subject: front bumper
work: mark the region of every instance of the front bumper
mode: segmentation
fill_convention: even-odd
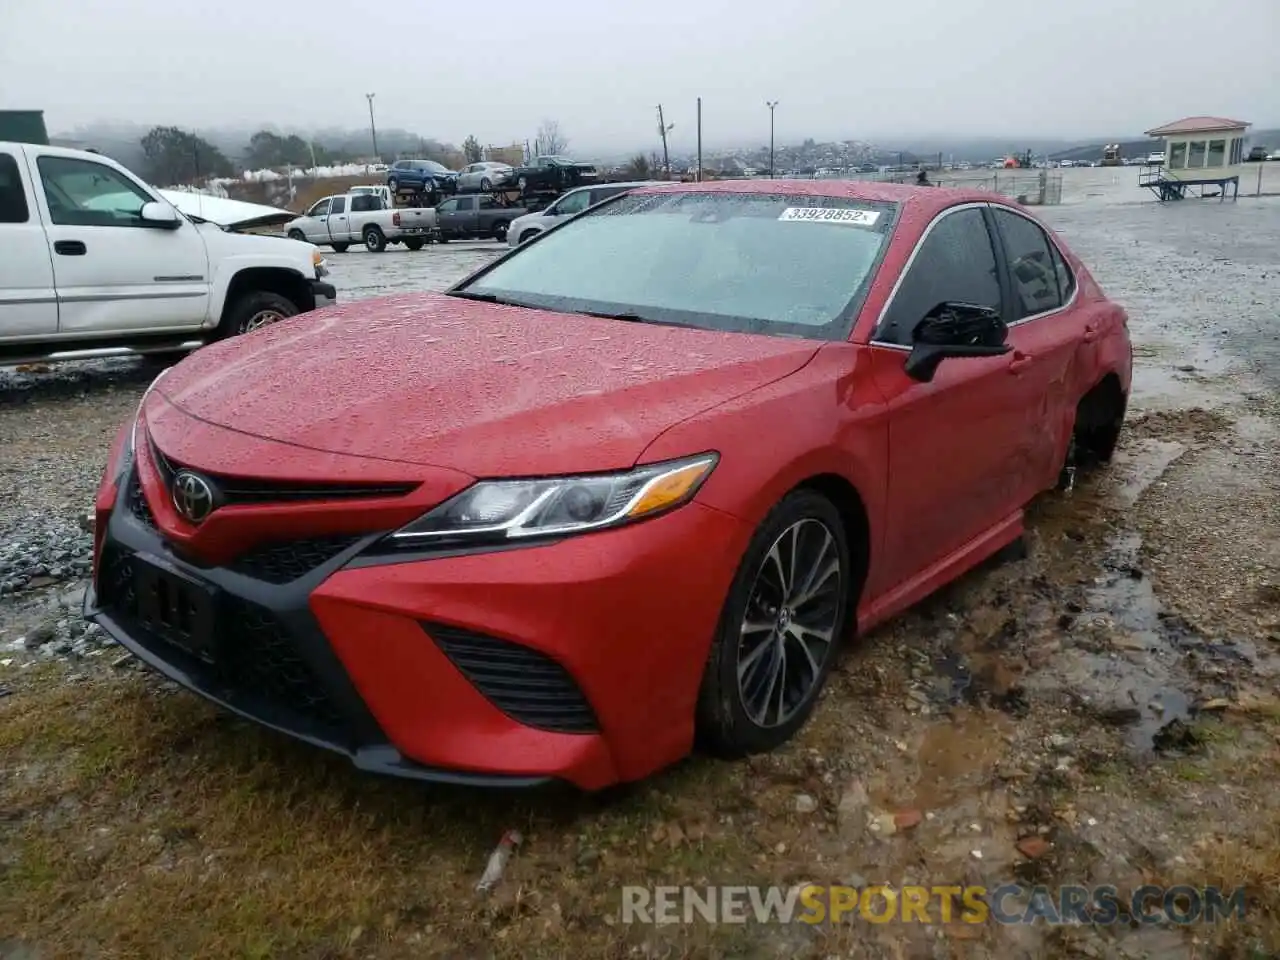
[[[314,299],[315,309],[319,309],[323,307],[333,305],[337,299],[336,287],[331,283],[317,279],[310,282],[311,291]]]
[[[314,745],[345,754],[359,769],[417,779],[489,786],[527,786],[558,779],[588,790],[644,776],[686,755],[692,745],[694,710],[703,665],[729,583],[750,531],[735,518],[696,503],[644,523],[548,545],[424,560],[372,561],[363,552],[381,536],[377,532],[329,550],[288,544],[257,547],[320,559],[289,582],[265,582],[247,557],[213,568],[177,554],[155,522],[136,483],[123,485],[108,521],[93,585],[86,596],[85,615],[155,670],[235,713]],[[218,655],[210,662],[176,646],[141,620],[127,571],[140,555],[218,592]]]

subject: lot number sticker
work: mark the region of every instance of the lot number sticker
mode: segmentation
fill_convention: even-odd
[[[778,219],[782,221],[815,222],[865,226],[873,226],[882,215],[877,211],[842,208],[817,208],[789,207],[784,210]]]

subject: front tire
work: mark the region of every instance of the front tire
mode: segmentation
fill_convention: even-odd
[[[397,193],[399,184],[395,178],[390,178],[387,182],[388,187],[393,196]]]
[[[718,756],[733,758],[774,749],[789,740],[806,722],[829,675],[837,649],[850,623],[849,604],[856,581],[842,518],[830,500],[813,490],[798,490],[777,504],[757,529],[742,558],[720,618],[703,677],[697,709],[697,731],[703,746]]]
[[[306,242],[306,237],[302,230],[295,229],[288,231],[288,238],[295,241]]]
[[[254,291],[240,296],[226,311],[222,324],[223,336],[233,336],[248,333],[296,315],[301,312],[297,305],[282,295],[267,291]]]
[[[362,237],[364,244],[369,252],[376,253],[380,253],[385,251],[387,244],[386,238],[382,231],[376,226],[370,226],[365,229]]]
[[[499,242],[505,242],[507,238],[509,223],[505,221],[500,221],[494,224],[492,232],[493,239]]]
[[[343,254],[348,250],[349,244],[345,242],[337,243],[332,244],[332,248],[336,254]]]
[[[523,244],[537,236],[540,231],[534,230],[526,230],[519,236],[518,241],[519,244]]]
[[[492,190],[492,184],[490,179],[486,177],[482,177],[480,183],[480,188],[482,192],[488,192]]]

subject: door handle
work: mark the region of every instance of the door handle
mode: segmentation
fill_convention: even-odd
[[[1028,367],[1034,362],[1034,357],[1020,352],[1015,352],[1009,363],[1008,368],[1011,373],[1020,373]]]
[[[1086,343],[1091,343],[1095,341],[1099,335],[1096,327],[1092,325],[1086,325],[1084,329],[1082,340]]]
[[[86,246],[83,242],[76,240],[62,240],[54,242],[54,250],[57,254],[71,256],[79,256],[84,255],[88,252]]]

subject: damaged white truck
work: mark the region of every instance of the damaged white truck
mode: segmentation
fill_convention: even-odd
[[[213,340],[242,333],[332,303],[337,298],[320,253],[313,245],[275,236],[259,236],[234,232],[245,223],[217,223],[191,212],[182,213],[171,200],[114,161],[93,152],[0,141],[0,366],[25,362],[187,352]],[[280,211],[281,223],[293,215]],[[253,225],[268,225],[259,217]]]

